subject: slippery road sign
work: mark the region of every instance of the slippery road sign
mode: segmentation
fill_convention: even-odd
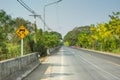
[[[20,26],[16,31],[16,34],[22,39],[26,37],[29,33],[29,32],[24,26]]]

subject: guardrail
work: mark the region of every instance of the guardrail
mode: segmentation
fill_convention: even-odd
[[[47,48],[47,53],[48,55],[52,54],[52,53],[62,47],[60,46],[57,47],[48,49]]]
[[[17,79],[21,80],[21,78],[28,74],[29,72],[30,74],[30,70],[31,71],[37,67],[40,63],[38,57],[38,53],[34,53],[26,55],[25,55],[21,57],[9,59],[8,60],[0,61],[0,80],[19,80]]]

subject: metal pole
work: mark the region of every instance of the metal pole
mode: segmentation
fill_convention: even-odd
[[[21,39],[21,56],[23,56],[23,39]]]
[[[36,40],[37,36],[37,32],[36,21],[36,16],[34,14],[34,29],[35,33],[34,38],[35,43],[37,43],[37,38]]]
[[[36,17],[41,17],[41,15],[39,15],[33,14],[35,15],[30,15],[28,16],[33,16],[34,18],[34,29],[35,33],[34,38],[34,42],[37,43],[37,26],[36,21]]]
[[[45,7],[47,6],[44,6],[44,32],[45,30]]]

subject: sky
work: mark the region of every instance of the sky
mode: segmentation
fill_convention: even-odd
[[[85,26],[88,25],[101,23],[108,22],[110,19],[108,15],[111,15],[113,11],[114,12],[120,11],[120,0],[62,0],[62,1],[56,4],[51,5],[46,7],[45,10],[46,8],[45,14],[46,18],[45,19],[48,26],[54,31],[56,31],[62,34],[63,36],[66,35],[67,32],[72,30],[73,28],[81,26]],[[22,6],[16,1],[18,0],[0,0],[0,9],[3,9],[8,14],[12,16],[12,18],[21,17],[34,23],[34,18],[30,16],[28,16],[32,14],[28,11]],[[38,14],[42,16],[40,17],[43,17],[44,11],[44,6],[50,3],[58,1],[59,0],[23,0],[24,2]],[[44,26],[41,20],[37,18],[37,27],[43,29]]]

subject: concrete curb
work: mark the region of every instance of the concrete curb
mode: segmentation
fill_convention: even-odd
[[[116,57],[120,57],[120,55],[108,52],[105,52],[93,50],[81,48],[77,48],[79,49],[86,50],[91,52],[95,52],[101,54],[112,56]]]

